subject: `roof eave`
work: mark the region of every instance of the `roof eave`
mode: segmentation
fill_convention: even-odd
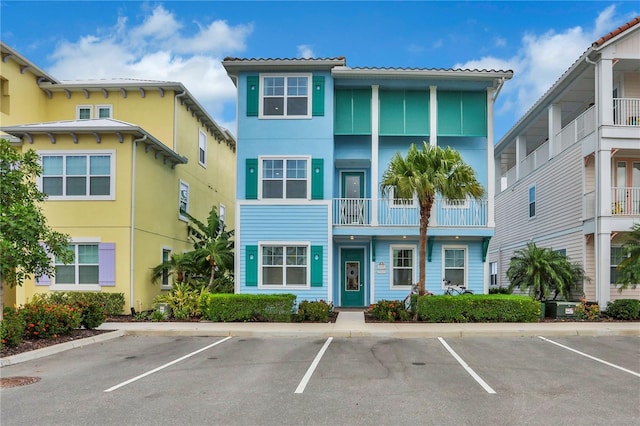
[[[344,66],[346,62],[345,58],[322,59],[247,59],[227,58],[222,61],[222,65],[230,76],[237,76],[239,72],[246,71],[271,71],[276,72],[296,70],[296,71],[315,70],[324,70],[328,71],[337,66]]]
[[[333,77],[348,78],[377,77],[392,78],[410,78],[449,79],[454,78],[459,79],[486,80],[503,79],[508,80],[513,77],[513,71],[509,70],[505,71],[501,70],[463,70],[459,69],[453,70],[436,70],[414,69],[356,69],[345,67],[335,67],[331,72]]]

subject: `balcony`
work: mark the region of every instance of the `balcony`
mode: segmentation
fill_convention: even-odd
[[[612,215],[617,216],[627,216],[640,215],[640,187],[614,187],[612,190],[611,201],[612,199]]]
[[[333,226],[372,226],[397,227],[419,226],[420,216],[418,202],[384,199],[374,200],[366,198],[339,198],[333,200]],[[444,200],[439,198],[435,201],[431,214],[430,227],[436,226],[443,227],[482,227],[487,226],[488,216],[488,205],[487,200]],[[377,208],[377,220],[372,220],[372,205],[375,201]]]
[[[614,125],[619,126],[640,126],[640,99],[634,98],[613,98],[614,114]]]

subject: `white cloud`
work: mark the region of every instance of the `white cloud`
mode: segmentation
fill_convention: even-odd
[[[595,40],[623,23],[626,17],[615,16],[615,6],[612,5],[601,12],[596,18],[592,29],[577,27],[562,29],[550,30],[541,34],[527,33],[522,36],[520,47],[517,53],[510,58],[485,57],[460,64],[456,64],[456,68],[483,69],[510,69],[514,71],[514,76],[512,80],[506,83],[500,95],[497,114],[510,113],[514,114],[512,123],[521,117],[561,76],[587,49]]]
[[[498,47],[504,47],[507,45],[507,41],[505,38],[501,37],[497,37],[495,40],[495,46]]]
[[[303,58],[314,58],[315,56],[314,52],[311,45],[299,45],[298,47],[297,45],[298,53],[298,57]]]
[[[142,23],[132,26],[126,17],[120,17],[112,27],[97,29],[95,34],[85,35],[76,40],[66,40],[58,44],[51,56],[54,64],[48,69],[51,74],[62,80],[112,78],[132,78],[181,82],[220,124],[236,131],[231,117],[221,117],[225,106],[235,103],[236,90],[221,64],[222,58],[246,50],[246,41],[253,31],[253,24],[231,26],[221,19],[203,24],[197,23],[185,24],[179,21],[174,13],[166,10],[162,5],[150,9],[144,6],[142,12],[147,14]]]

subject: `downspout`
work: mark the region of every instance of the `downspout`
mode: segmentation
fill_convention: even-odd
[[[132,157],[131,180],[131,205],[130,228],[130,307],[131,313],[133,316],[135,312],[134,281],[134,266],[135,262],[134,249],[135,227],[135,216],[136,176],[136,160],[137,144],[148,139],[146,134],[141,138],[132,140]]]
[[[183,92],[175,96],[174,105],[174,121],[173,125],[174,129],[173,142],[173,149],[176,153],[177,151],[177,103],[178,99],[184,96],[186,96],[187,92],[183,90]]]

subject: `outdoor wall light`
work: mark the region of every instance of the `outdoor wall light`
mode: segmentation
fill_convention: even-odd
[[[349,237],[350,240],[354,240],[355,238],[353,235]]]

